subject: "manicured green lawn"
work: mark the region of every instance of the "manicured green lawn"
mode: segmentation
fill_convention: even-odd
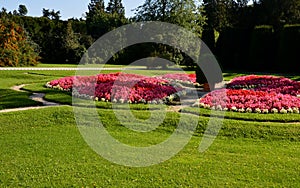
[[[29,99],[29,97],[30,93],[25,93],[14,91],[10,89],[12,86],[24,84],[41,83],[43,83],[55,78],[63,77],[67,75],[71,75],[74,74],[74,71],[55,71],[49,72],[42,71],[44,72],[12,71],[0,71],[0,78],[1,82],[0,87],[0,109],[14,108],[18,107],[22,107],[38,105],[40,104]]]
[[[299,141],[290,141],[289,135],[283,135],[280,139],[266,138],[262,139],[256,138],[244,138],[242,134],[236,137],[228,136],[219,136],[208,150],[204,153],[199,153],[198,148],[202,136],[194,136],[188,145],[178,154],[173,158],[163,163],[149,167],[139,168],[127,167],[114,164],[97,155],[83,140],[75,124],[71,107],[54,107],[52,108],[4,114],[0,114],[0,130],[1,134],[0,145],[1,149],[0,154],[1,167],[0,180],[0,186],[59,187],[67,187],[71,186],[80,187],[105,187],[109,186],[116,187],[120,186],[127,187],[174,187],[178,186],[187,187],[209,186],[264,187],[299,187],[300,155]],[[159,142],[171,134],[171,128],[161,128],[150,134],[132,134],[125,127],[119,126],[110,110],[98,110],[109,133],[120,140],[132,145],[148,145]],[[170,113],[163,124],[174,127],[174,119],[178,119],[178,114]],[[236,122],[235,125],[248,126],[242,122]],[[185,115],[189,118],[198,118],[193,116]],[[280,126],[274,122],[273,126]],[[296,127],[299,134],[300,128]],[[225,124],[232,124],[232,121]]]
[[[86,144],[76,125],[72,106],[51,107],[44,109],[23,111],[10,113],[0,113],[0,187],[140,187],[300,187],[300,132],[299,115],[293,114],[282,115],[278,114],[245,114],[229,112],[225,114],[225,118],[218,136],[209,149],[203,153],[198,152],[198,148],[209,119],[210,110],[191,108],[184,109],[184,114],[173,112],[168,112],[162,124],[154,131],[147,133],[140,133],[129,130],[116,118],[115,113],[126,116],[125,111],[121,104],[113,111],[110,103],[97,102],[97,110],[100,118],[105,127],[113,137],[126,144],[141,147],[159,143],[170,137],[177,125],[180,117],[183,121],[183,126],[188,126],[193,121],[199,121],[196,130],[191,140],[185,148],[168,161],[149,167],[138,168],[121,166],[110,162],[98,155]],[[0,75],[0,108],[11,108],[38,104],[28,99],[28,93],[21,93],[12,91],[8,88],[15,85],[30,84],[24,88],[31,92],[43,92],[47,94],[46,99],[71,105],[72,100],[70,94],[42,87],[46,82],[54,79],[70,75],[74,75],[75,71],[2,71]],[[146,110],[150,107],[146,105],[131,105],[132,112],[136,118],[143,120],[149,118],[149,112],[157,112],[156,119],[163,110],[156,109],[152,111]],[[165,71],[147,71],[132,72],[150,75],[167,72]],[[224,76],[229,79],[233,73]],[[297,80],[300,76],[293,76]]]
[[[98,68],[101,66],[98,64],[92,64],[84,65],[68,64],[39,64],[35,67],[44,68],[58,67],[61,68],[75,68],[79,67],[77,68],[88,67],[94,67]],[[146,68],[146,66],[132,66],[120,65],[108,64],[104,64],[103,67],[106,68],[124,68],[128,67],[135,68]]]
[[[297,121],[300,125],[300,114],[279,114],[281,113],[273,114],[271,113],[267,114],[247,113],[241,113],[226,111],[227,112],[214,111],[214,116],[219,116],[226,119],[238,120],[247,121],[268,122],[280,122],[284,123],[288,122],[292,122],[296,123]],[[211,115],[211,110],[201,108],[193,107],[189,107],[182,109],[183,114],[184,113],[188,113],[196,115],[198,115],[206,117],[210,117]]]

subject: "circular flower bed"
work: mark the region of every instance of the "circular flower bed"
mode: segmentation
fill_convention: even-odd
[[[300,98],[298,98],[300,85],[299,86],[299,82],[293,81],[289,79],[280,77],[268,76],[258,76],[252,75],[248,76],[239,77],[234,79],[228,84],[227,89],[217,90],[212,92],[208,94],[204,97],[198,100],[195,105],[205,108],[221,110],[225,110],[242,112],[269,113],[299,113],[300,105]]]
[[[101,74],[94,76],[79,76],[67,77],[52,81],[47,83],[46,86],[50,88],[56,88],[62,90],[69,91],[73,91],[73,96],[83,98],[105,101],[118,102],[122,103],[126,102],[131,103],[158,103],[169,102],[175,100],[181,96],[186,94],[188,91],[177,85],[171,84],[170,80],[174,81],[175,80],[187,81],[189,77],[188,75],[184,76],[180,74],[168,75],[157,77],[150,77],[139,75],[134,74],[116,73],[110,74]],[[193,81],[190,79],[191,83]]]

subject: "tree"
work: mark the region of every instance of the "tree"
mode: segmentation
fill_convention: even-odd
[[[140,21],[167,21],[166,17],[167,18],[171,16],[171,7],[175,5],[175,1],[169,0],[146,0],[143,5],[140,6],[135,9],[136,13],[135,16],[135,20]]]
[[[88,6],[88,8],[89,12],[87,12],[87,16],[90,16],[91,17],[98,12],[104,12],[105,10],[104,0],[91,0],[91,1]]]
[[[43,8],[42,13],[43,13],[43,17],[45,17],[53,20],[57,20],[57,21],[59,20],[61,16],[60,15],[60,11],[56,11],[56,13],[54,9],[51,10],[51,11],[48,9]]]
[[[68,63],[79,63],[80,60],[85,51],[85,47],[84,46],[80,44],[79,39],[80,41],[80,34],[75,34],[72,27],[72,22],[70,21],[68,21],[64,34],[63,39],[63,47],[65,56],[65,61]]]
[[[122,0],[110,0],[108,3],[108,7],[106,9],[108,13],[113,14],[117,14],[121,17],[125,17],[125,9],[122,3]]]
[[[207,27],[215,29],[220,32],[222,29],[227,27],[230,26],[230,14],[229,12],[231,7],[230,2],[233,0],[204,0],[205,14],[206,14],[208,20],[207,21]]]
[[[104,13],[105,11],[105,9],[104,0],[91,0],[91,1],[88,6],[88,12],[86,12],[86,19],[88,25],[90,23],[97,14]]]
[[[86,20],[87,32],[95,39],[97,39],[106,33],[127,23],[127,20],[124,15],[120,15],[116,13],[114,13],[114,11],[121,12],[122,12],[122,6],[121,2],[117,1],[116,0],[117,4],[115,4],[111,3],[111,7],[109,9],[111,12],[105,10],[104,1],[102,0],[91,0],[91,2],[88,6],[89,12],[86,13]],[[113,5],[115,5],[118,7],[113,8]]]
[[[8,19],[0,19],[0,66],[20,66],[37,65],[39,58],[37,45],[32,41],[30,39],[23,28],[14,22]]]
[[[202,35],[203,27],[205,23],[205,17],[203,14],[203,9],[199,6],[200,2],[193,0],[146,0],[144,4],[140,6],[135,10],[136,12],[134,19],[136,21],[159,21],[166,22],[178,25],[183,27],[197,35],[200,36]],[[182,64],[190,66],[195,66],[194,62],[191,62],[191,58],[189,58],[182,52],[175,48],[168,46],[162,45],[158,45],[154,45],[147,47],[150,49],[156,49],[149,55],[154,56],[158,56],[163,58],[168,57],[168,59],[178,64]],[[167,36],[175,39],[173,41],[182,43],[181,39],[176,38],[176,36]],[[189,45],[191,41],[189,42],[185,41],[186,44]],[[148,51],[147,49],[143,51]]]
[[[86,12],[86,21],[87,31],[92,37],[96,39],[100,37],[102,35],[108,31],[105,29],[107,20],[105,11],[104,0],[91,0],[91,1],[88,6],[88,12]]]
[[[19,16],[19,13],[15,10],[13,10],[13,15],[15,16]]]
[[[290,24],[299,23],[300,21],[300,0],[260,0],[256,3],[259,11],[257,11],[260,16],[260,24],[268,24],[273,25],[276,29],[281,28],[286,24]]]
[[[28,11],[25,5],[19,5],[18,11],[20,16],[26,16],[28,12]]]
[[[146,0],[144,4],[135,9],[136,13],[134,19],[136,21],[159,21],[171,23],[176,24],[185,28],[192,30],[194,33],[201,34],[203,25],[205,24],[205,18],[203,14],[203,9],[198,6],[199,2],[192,0]]]
[[[3,14],[7,14],[7,9],[3,7],[2,6],[1,13],[1,17],[2,15]]]

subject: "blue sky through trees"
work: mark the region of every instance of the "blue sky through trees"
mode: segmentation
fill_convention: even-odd
[[[43,8],[52,10],[53,9],[56,11],[60,11],[61,19],[65,20],[69,18],[78,18],[83,17],[86,11],[87,13],[88,8],[87,8],[90,1],[91,0],[0,0],[0,8],[4,7],[9,11],[18,10],[19,5],[22,4],[26,6],[28,10],[28,16],[42,16],[42,10]],[[127,17],[131,17],[135,14],[131,10],[137,7],[142,4],[143,4],[144,0],[123,0],[123,4],[125,7],[125,12]],[[105,1],[107,5],[108,0],[105,0]]]

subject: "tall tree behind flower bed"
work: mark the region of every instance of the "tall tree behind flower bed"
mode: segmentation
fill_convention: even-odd
[[[34,65],[38,64],[38,61],[40,58],[38,54],[38,46],[32,41],[30,39],[24,29],[20,26],[14,22],[4,18],[0,19],[0,66],[23,66]]]

